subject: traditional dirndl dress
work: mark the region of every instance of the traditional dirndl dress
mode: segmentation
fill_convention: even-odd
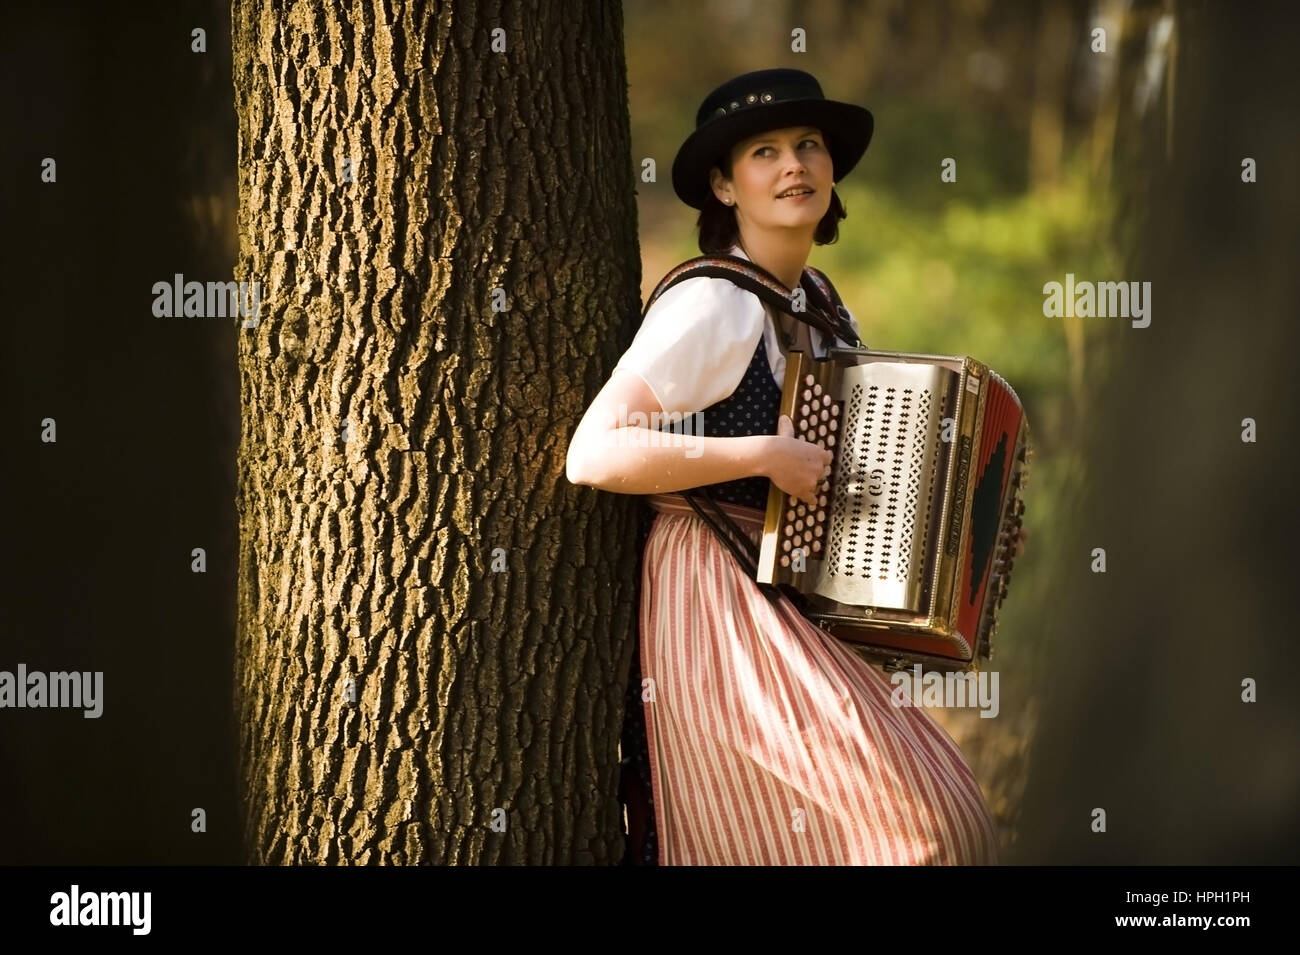
[[[921,708],[892,703],[893,688],[882,672],[802,616],[786,598],[772,604],[680,494],[649,495],[655,515],[643,550],[637,661],[629,685],[623,752],[633,782],[650,803],[643,838],[629,849],[637,864],[994,864],[997,857],[997,834],[977,781],[952,738]],[[704,408],[708,435],[773,434],[781,394],[769,361],[771,335],[761,335],[738,385],[725,398]],[[757,544],[770,481],[755,477],[708,486],[712,495]],[[649,355],[663,353],[648,340],[634,346],[624,364],[663,388]],[[676,288],[703,282],[729,283],[721,279],[691,279]]]

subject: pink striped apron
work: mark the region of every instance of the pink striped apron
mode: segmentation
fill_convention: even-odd
[[[997,833],[976,779],[953,740],[922,708],[894,706],[887,677],[800,615],[785,597],[773,606],[680,494],[659,494],[646,498],[657,513],[645,546],[640,613],[642,694],[661,864],[995,864],[997,859]],[[724,502],[720,504],[757,543],[762,534],[762,512]]]

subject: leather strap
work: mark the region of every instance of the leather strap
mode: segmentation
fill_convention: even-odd
[[[791,292],[767,270],[750,261],[728,254],[713,256],[700,256],[682,263],[667,274],[650,295],[642,314],[642,320],[656,300],[667,290],[682,281],[699,276],[725,278],[755,294],[766,303],[829,336],[840,339],[855,347],[862,347],[862,342],[854,329],[848,314],[829,280],[818,270],[805,266],[800,284],[805,292],[806,309],[795,309]]]

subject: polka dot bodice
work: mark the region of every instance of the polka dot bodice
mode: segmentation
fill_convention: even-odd
[[[733,437],[776,433],[782,389],[775,381],[768,360],[764,339],[760,336],[756,349],[743,378],[731,395],[703,410],[703,434],[707,437]],[[714,499],[765,510],[771,481],[765,477],[757,476],[704,486]]]

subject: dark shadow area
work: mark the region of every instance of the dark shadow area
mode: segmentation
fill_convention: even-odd
[[[154,317],[152,285],[181,273],[189,280],[227,281],[233,268],[235,130],[230,68],[229,7],[226,3],[46,4],[8,4],[2,41],[4,282],[8,315],[3,325],[5,532],[9,547],[0,632],[0,670],[103,671],[102,716],[87,720],[80,709],[0,709],[0,817],[6,821],[0,863],[77,864],[233,863],[239,860],[230,682],[235,602],[235,452],[239,433],[234,319]],[[206,53],[191,52],[191,29],[206,29]],[[206,810],[206,833],[191,831],[193,809]],[[41,181],[44,158],[56,159],[56,182]],[[191,571],[193,548],[205,550],[206,573]],[[55,421],[57,442],[42,442],[43,420]]]

